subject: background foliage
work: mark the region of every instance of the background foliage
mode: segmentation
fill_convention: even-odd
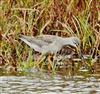
[[[20,65],[21,63],[26,61],[28,62],[32,62],[32,50],[27,47],[26,45],[22,44],[19,39],[19,35],[22,34],[33,36],[35,36],[41,34],[48,34],[62,36],[62,37],[69,36],[78,36],[81,40],[81,48],[83,53],[86,54],[90,54],[93,56],[100,55],[100,7],[100,0],[1,0],[0,3],[0,41],[1,39],[0,46],[0,66],[4,66],[4,68],[8,68],[8,66],[13,66],[16,71],[16,67]],[[31,63],[27,64],[29,65],[33,64]]]

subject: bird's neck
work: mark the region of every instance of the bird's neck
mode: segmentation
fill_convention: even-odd
[[[64,46],[65,45],[70,45],[70,39],[68,38],[63,38],[62,40],[64,41],[62,42]]]

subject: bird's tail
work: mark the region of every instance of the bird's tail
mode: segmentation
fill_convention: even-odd
[[[20,35],[20,38],[18,39],[20,39],[32,48],[34,47],[32,47],[33,43],[32,45],[31,41],[32,40],[31,37],[23,35]]]

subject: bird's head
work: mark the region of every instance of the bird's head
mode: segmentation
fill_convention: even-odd
[[[81,53],[80,43],[80,39],[77,37],[72,37],[72,45],[71,46],[75,47],[78,54],[81,59],[83,56],[82,51]]]
[[[77,37],[71,37],[70,40],[70,45],[76,48],[79,47],[80,43],[80,39]]]
[[[64,44],[67,45],[69,45],[75,48],[78,54],[80,55],[81,52],[80,47],[80,39],[77,37],[68,37],[70,38],[65,38],[64,40]]]
[[[64,45],[68,45],[73,47],[76,48],[80,45],[80,39],[77,37],[68,37],[70,38],[65,38],[61,39],[64,40],[60,42]]]

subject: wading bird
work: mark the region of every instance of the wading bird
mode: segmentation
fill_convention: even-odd
[[[58,36],[52,35],[40,35],[36,37],[27,36],[23,35],[22,36],[21,34],[20,39],[23,41],[33,49],[38,52],[43,53],[41,54],[46,54],[50,53],[51,54],[55,54],[56,55],[58,51],[60,51],[63,46],[67,45],[72,46],[76,48],[78,48],[78,47],[80,43],[80,39],[77,37],[73,37],[63,38]]]

